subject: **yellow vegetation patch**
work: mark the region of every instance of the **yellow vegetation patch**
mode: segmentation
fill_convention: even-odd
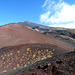
[[[42,49],[41,51],[43,51]]]
[[[53,50],[54,52],[54,49]]]
[[[10,59],[13,61],[13,58]]]
[[[53,56],[51,55],[47,55],[48,58],[49,56],[49,58]]]
[[[27,65],[24,65],[25,68]]]
[[[13,53],[10,53],[10,55],[13,55]]]
[[[11,65],[11,63],[8,64]]]
[[[22,63],[22,59],[20,59],[20,63]]]
[[[50,53],[52,52],[51,50]]]
[[[20,51],[17,51],[17,53],[20,53]]]
[[[27,51],[31,50],[29,49],[31,48],[27,48]]]
[[[38,55],[39,54],[42,52],[38,51]]]
[[[33,57],[37,56],[35,55],[34,53]]]
[[[27,54],[22,54],[25,56]]]
[[[30,52],[25,52],[28,54]]]
[[[4,68],[5,70],[5,67]]]
[[[17,67],[14,67],[14,71],[16,68]]]
[[[3,55],[0,56],[3,57]]]
[[[7,72],[5,69],[3,72]]]
[[[20,56],[20,54],[16,55],[19,56]]]
[[[48,57],[44,56],[41,58],[42,60],[47,58]]]
[[[30,64],[30,62],[27,63]]]
[[[19,68],[19,64],[17,64],[18,69]]]
[[[18,58],[15,54],[15,58],[17,61]]]
[[[50,53],[53,54],[53,52]]]
[[[24,56],[21,57],[24,58]]]
[[[4,58],[5,57],[1,58],[4,59]]]
[[[0,69],[2,66],[3,65],[0,65]]]
[[[11,54],[6,55],[9,57],[10,55]]]
[[[6,54],[3,55],[6,56]]]
[[[8,69],[8,64],[7,67]]]
[[[39,31],[36,27],[35,30],[39,32]]]

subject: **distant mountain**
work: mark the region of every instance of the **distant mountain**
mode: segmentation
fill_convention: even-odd
[[[17,23],[20,24],[24,26],[31,27],[33,29],[37,29],[43,31],[56,30],[58,30],[54,27],[50,27],[38,24],[26,21],[25,22],[21,22]]]
[[[51,30],[56,32],[61,35],[66,35],[71,37],[75,39],[75,29],[71,29],[63,28],[54,27],[50,27],[38,24],[26,21],[25,22],[21,22],[17,23],[20,24],[24,26],[30,27],[36,31],[42,31],[46,32]]]

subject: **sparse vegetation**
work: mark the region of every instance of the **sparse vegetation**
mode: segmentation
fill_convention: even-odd
[[[75,39],[75,33],[70,32],[65,30],[56,30],[56,34],[57,33],[60,35],[65,35],[71,37]]]
[[[11,49],[13,50],[8,49],[10,50],[6,49],[8,51],[10,51],[5,53],[4,51],[3,53],[0,57],[1,57],[0,63],[3,63],[1,64],[0,65],[0,69],[3,67],[2,72],[6,71],[4,70],[8,71],[7,67],[8,69],[10,66],[9,72],[11,70],[15,70],[16,69],[24,66],[25,67],[38,61],[43,60],[47,58],[49,58],[53,56],[54,49],[46,48],[41,48],[44,46],[40,47],[35,47],[35,45],[32,49],[32,47],[28,47],[24,49],[19,49],[15,50]],[[1,60],[2,60],[2,61],[1,62]],[[6,65],[6,66],[5,67],[5,65]],[[0,70],[0,71],[1,71],[2,70]]]

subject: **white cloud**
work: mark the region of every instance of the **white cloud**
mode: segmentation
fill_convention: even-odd
[[[75,29],[75,24],[74,23],[70,23],[68,24],[64,24],[66,25],[62,24],[59,25],[55,24],[49,26],[51,27],[60,27],[67,28],[71,28]]]
[[[50,11],[48,11],[48,12],[41,15],[40,21],[42,22],[46,22],[46,21],[48,18],[50,14]]]
[[[47,5],[48,5],[48,2],[49,4],[51,0],[45,0],[44,4],[41,6],[44,7]]]
[[[47,9],[46,10],[46,13],[40,15],[40,21],[43,23],[50,24],[50,26],[60,27],[71,28],[75,28],[75,5],[71,5],[67,3],[62,1],[63,0],[59,0],[59,2],[58,3],[53,1],[47,0],[46,0],[43,6],[43,8]],[[48,2],[49,2],[49,3],[48,4]]]

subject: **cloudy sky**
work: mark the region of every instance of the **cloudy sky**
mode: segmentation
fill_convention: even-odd
[[[62,27],[71,28],[75,28],[75,1],[73,0],[68,1],[70,0],[45,0],[44,5],[43,3],[42,7],[44,11],[40,16],[40,19],[41,23],[44,23],[50,26],[57,27]],[[70,1],[71,1],[71,2],[70,3]]]
[[[73,28],[75,28],[75,0],[0,0],[0,25],[2,25],[15,22],[15,23],[20,22],[22,22],[27,21],[36,23],[41,24],[48,26],[57,27]]]

